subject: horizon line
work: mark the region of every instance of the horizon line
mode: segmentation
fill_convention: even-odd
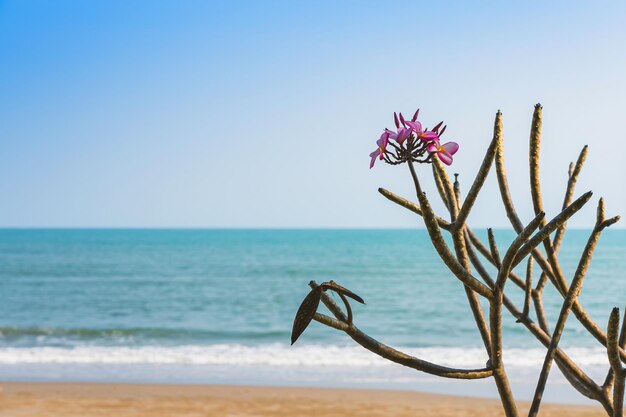
[[[313,226],[0,226],[0,231],[15,230],[269,230],[372,230],[426,230],[425,226],[388,227],[366,226],[323,226],[319,227]],[[570,227],[566,230],[591,230],[594,226],[585,227],[575,226]],[[512,230],[513,226],[500,226],[490,228],[496,230]],[[486,230],[490,227],[484,226],[475,226],[473,230]],[[626,230],[626,227],[614,227],[606,230]]]

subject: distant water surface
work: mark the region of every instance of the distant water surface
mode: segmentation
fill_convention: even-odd
[[[337,331],[313,323],[294,347],[288,346],[293,317],[312,279],[320,282],[332,279],[364,297],[366,306],[354,304],[355,323],[375,338],[439,363],[464,367],[484,365],[486,358],[460,283],[443,267],[424,230],[62,230],[0,229],[0,372],[8,379],[68,379],[158,380],[189,380],[203,382],[252,382],[279,383],[315,383],[327,378],[329,370],[343,369],[344,385],[403,383],[414,376],[378,360]],[[626,305],[626,230],[608,230],[603,234],[585,283],[580,300],[601,327],[605,327],[611,307]],[[523,327],[507,317],[504,323],[508,365],[525,375],[539,367],[545,352]],[[581,328],[571,316],[562,343],[569,353],[599,374],[604,373],[605,354],[596,341]],[[570,280],[590,231],[574,230],[567,232],[559,257]],[[563,301],[552,289],[546,291],[546,309],[553,324]],[[502,250],[515,237],[512,231],[500,230],[496,235]],[[509,283],[506,291],[521,306],[522,292]]]

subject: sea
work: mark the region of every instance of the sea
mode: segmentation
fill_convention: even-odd
[[[367,304],[352,303],[355,324],[372,337],[399,350],[442,365],[464,368],[484,367],[487,359],[461,284],[443,265],[424,230],[210,229],[0,229],[0,380],[242,384],[289,386],[384,388],[488,396],[497,396],[493,381],[453,381],[432,376],[386,361],[356,344],[346,334],[313,321],[293,347],[290,338],[294,315],[309,290],[308,282],[333,280],[361,296]],[[626,303],[626,230],[614,229],[603,233],[586,278],[580,300],[593,319],[605,329],[612,306],[624,307]],[[504,361],[513,386],[522,399],[531,397],[546,351],[527,330],[504,311]],[[608,369],[606,350],[570,316],[560,346],[591,376],[601,383]],[[590,230],[569,230],[558,255],[567,279],[571,281]],[[580,396],[567,385],[557,367],[553,367],[546,395],[547,400],[577,402]],[[564,300],[549,285],[545,291],[545,307],[552,327]],[[510,230],[495,230],[502,254],[516,235]],[[510,282],[505,291],[521,309],[524,293]],[[486,243],[486,230],[474,230]],[[525,275],[525,261],[517,269],[521,277]],[[533,280],[539,280],[539,270],[535,268]],[[329,314],[321,304],[318,311]]]

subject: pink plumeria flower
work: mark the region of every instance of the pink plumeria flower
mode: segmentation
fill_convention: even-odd
[[[403,127],[398,129],[396,132],[386,129],[386,132],[388,132],[390,138],[394,140],[399,144],[402,145],[403,142],[411,136],[412,130],[409,128],[405,128]]]
[[[370,169],[373,167],[377,158],[382,160],[388,144],[390,135],[390,131],[386,129],[381,135],[379,139],[375,142],[379,147],[373,152],[369,155],[371,159],[370,165]]]
[[[411,136],[412,130],[410,127],[407,127],[408,122],[403,117],[402,113],[398,113],[394,112],[394,122],[396,126],[396,132],[386,129],[385,130],[389,133],[389,137],[394,140],[399,144],[402,145],[403,142]]]
[[[377,158],[378,158],[380,154],[380,150],[378,149],[373,152],[369,154],[369,155],[371,159],[369,169],[373,168]]]
[[[421,122],[417,121],[406,121],[407,126],[414,132],[417,134],[421,133],[423,129],[422,130],[422,126]]]
[[[434,131],[427,131],[429,130],[417,134],[417,138],[422,140],[426,142],[432,142],[439,141],[439,135]]]
[[[407,127],[415,134],[417,139],[427,142],[435,141],[439,140],[438,130],[442,123],[438,124],[433,130],[424,130],[421,122],[417,121],[417,118],[419,114],[419,110],[418,108],[414,115],[410,121],[404,121],[400,113],[400,118]]]
[[[439,136],[436,131],[423,130],[422,125],[419,121],[407,121],[406,123],[417,138],[426,142],[436,141],[439,140]]]
[[[459,145],[454,142],[448,142],[442,145],[440,145],[439,141],[434,141],[429,143],[427,149],[431,154],[436,154],[439,159],[446,165],[451,165],[453,161],[452,155],[453,155],[458,151]]]

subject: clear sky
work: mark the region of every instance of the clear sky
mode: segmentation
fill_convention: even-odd
[[[413,112],[419,105],[422,120],[430,126],[443,119],[449,125],[445,137],[461,144],[451,171],[460,173],[462,188],[466,191],[491,138],[494,114],[500,108],[504,113],[507,162],[514,199],[525,222],[530,219],[527,143],[533,104],[544,104],[542,183],[549,215],[561,205],[568,164],[586,143],[590,146],[588,161],[578,185],[578,194],[590,189],[607,200],[608,214],[626,214],[626,188],[623,184],[626,149],[626,2],[530,1],[526,2],[250,1],[0,1],[0,226],[94,227],[416,227],[422,223],[376,193],[380,185],[413,199],[407,168],[380,165],[368,170],[369,156],[383,127],[392,127],[392,111]],[[477,226],[508,226],[492,174],[469,221]],[[587,227],[594,222],[594,206],[583,209],[573,226]],[[428,165],[419,167],[427,193],[435,198]]]

